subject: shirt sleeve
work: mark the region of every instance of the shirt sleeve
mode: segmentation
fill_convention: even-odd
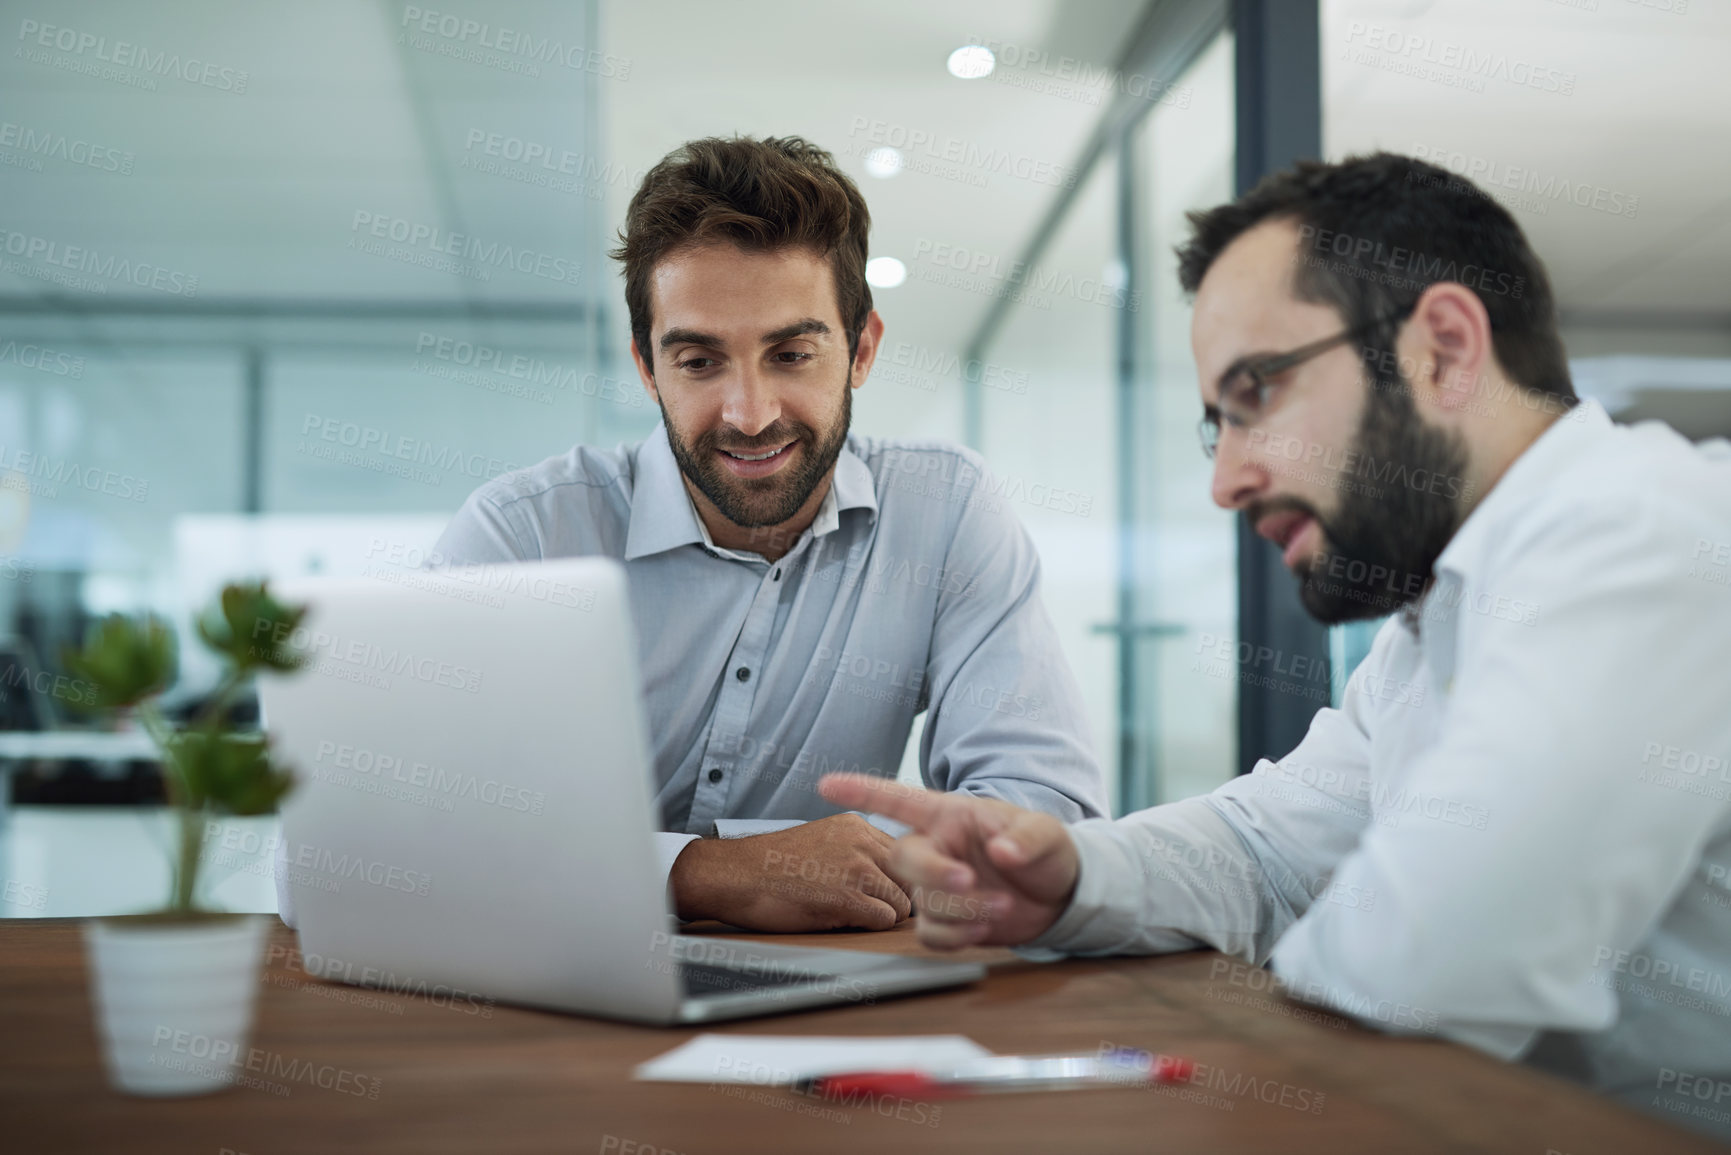
[[[1075,898],[1058,921],[1029,946],[1078,954],[1146,954],[1210,947],[1260,964],[1318,896],[1363,903],[1367,896],[1335,890],[1330,877],[1341,858],[1356,844],[1368,822],[1369,741],[1363,714],[1365,697],[1348,689],[1343,709],[1320,709],[1299,746],[1278,762],[1260,760],[1252,774],[1234,779],[1208,795],[1150,808],[1114,821],[1086,821],[1070,829],[1081,863]],[[1385,661],[1397,624],[1386,625],[1354,678],[1375,677]]]
[[[1457,673],[1441,739],[1420,756],[1401,785],[1397,825],[1373,824],[1338,869],[1340,883],[1376,890],[1375,911],[1353,911],[1319,902],[1274,949],[1273,966],[1291,992],[1387,1028],[1389,1008],[1409,1008],[1408,1019],[1506,1058],[1519,1057],[1542,1030],[1595,1031],[1615,1022],[1619,1004],[1606,960],[1637,948],[1668,912],[1710,842],[1731,827],[1731,799],[1707,798],[1666,783],[1658,772],[1667,749],[1717,753],[1726,736],[1724,683],[1706,672],[1724,669],[1727,638],[1725,590],[1687,574],[1689,552],[1704,527],[1685,524],[1656,497],[1646,500],[1557,503],[1526,517],[1499,541],[1493,588],[1469,586],[1460,600]],[[1532,623],[1511,622],[1474,608],[1497,598],[1538,607]]]
[[[921,740],[920,765],[928,787],[998,798],[1072,822],[1109,813],[1104,775],[1087,738],[1088,722],[1080,694],[1040,595],[1040,563],[1026,528],[993,501],[977,498],[967,501],[946,555],[945,576],[937,601],[927,676],[930,692],[928,720]]]
[[[538,560],[543,556],[536,534],[517,523],[506,508],[489,495],[490,486],[484,486],[469,497],[436,543],[430,558],[431,566],[504,564],[513,562]]]
[[[729,819],[724,818],[713,821],[716,837],[727,839],[741,838],[782,831],[805,824],[808,819]],[[849,810],[869,823],[893,837],[899,837],[910,829],[907,825],[884,816]]]

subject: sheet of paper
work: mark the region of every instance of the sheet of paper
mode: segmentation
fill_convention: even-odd
[[[702,1034],[669,1052],[636,1067],[635,1078],[643,1080],[779,1085],[822,1075],[871,1070],[913,1070],[932,1073],[944,1072],[968,1061],[989,1056],[991,1052],[961,1035],[882,1037],[829,1037]]]

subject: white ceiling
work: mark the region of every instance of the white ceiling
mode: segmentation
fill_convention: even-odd
[[[633,181],[609,181],[599,202],[464,169],[469,134],[480,128],[585,154],[582,73],[553,68],[536,79],[438,56],[403,43],[403,3],[320,0],[271,5],[105,0],[0,0],[0,27],[14,40],[24,20],[49,21],[249,70],[249,90],[235,96],[168,79],[150,93],[7,54],[0,58],[0,119],[98,142],[135,155],[131,175],[108,174],[50,160],[40,172],[0,164],[0,226],[159,264],[200,277],[199,298],[564,302],[581,296],[573,286],[508,271],[483,283],[349,250],[355,212],[375,211],[557,256],[583,248],[586,229],[616,228]],[[1551,268],[1565,310],[1640,314],[1713,332],[1731,327],[1731,110],[1731,1],[1693,0],[1681,16],[1662,9],[1666,0],[1323,0],[1326,133],[1331,156],[1373,147],[1436,149],[1640,199],[1634,219],[1555,201],[1514,206]],[[869,6],[699,0],[603,0],[601,47],[629,70],[602,82],[601,146],[615,170],[636,174],[682,140],[709,133],[802,134],[833,150],[860,182],[875,214],[874,252],[910,260],[922,243],[953,245],[1009,263],[1057,192],[1050,184],[961,166],[959,181],[914,171],[877,181],[862,168],[873,123],[963,149],[1002,150],[1053,167],[1072,163],[1101,107],[1016,86],[1031,75],[1006,66],[986,81],[957,81],[943,67],[950,49],[974,39],[1102,64],[1114,59],[1141,6],[1134,0],[882,0]],[[1340,57],[1366,39],[1353,23],[1430,37],[1436,48],[1494,54],[1574,76],[1567,97],[1493,78],[1477,93]],[[933,349],[960,350],[990,301],[913,280],[877,296],[896,333]],[[585,38],[577,6],[547,0],[422,4],[575,42]],[[0,269],[0,294],[43,294],[47,283]],[[600,267],[601,289],[617,302],[616,272]]]
[[[1323,0],[1326,148],[1333,157],[1378,147],[1409,153],[1422,148],[1493,166],[1500,180],[1513,168],[1530,170],[1534,179],[1607,190],[1601,204],[1638,197],[1633,219],[1529,193],[1509,192],[1506,200],[1546,261],[1565,312],[1686,314],[1705,324],[1731,328],[1731,110],[1731,2],[1716,0]],[[1492,76],[1479,92],[1389,70],[1397,37],[1416,35],[1429,42],[1407,59],[1507,58],[1507,75],[1530,76],[1530,68],[1544,69],[1539,85],[1573,76],[1573,92],[1566,95]],[[1381,48],[1370,61],[1347,52],[1369,48],[1373,39]],[[1463,70],[1443,68],[1444,76],[1460,78]]]

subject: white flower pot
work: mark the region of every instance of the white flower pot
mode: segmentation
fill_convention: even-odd
[[[182,923],[143,919],[99,919],[84,924],[93,1003],[110,1081],[118,1090],[137,1095],[176,1096],[210,1093],[234,1084],[246,1055],[269,919],[249,914]]]

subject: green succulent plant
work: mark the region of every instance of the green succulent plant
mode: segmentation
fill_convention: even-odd
[[[179,665],[175,632],[157,616],[109,615],[90,627],[82,647],[65,652],[66,667],[95,688],[89,709],[110,713],[133,709],[161,752],[166,791],[178,817],[179,836],[170,913],[192,913],[207,821],[220,815],[251,816],[272,813],[294,785],[293,774],[274,760],[268,738],[262,733],[237,731],[226,717],[236,695],[250,678],[261,671],[290,675],[308,660],[292,639],[308,608],[278,603],[264,582],[230,584],[196,624],[197,635],[225,667],[218,686],[193,720],[176,727],[163,716],[153,700],[174,682]]]

